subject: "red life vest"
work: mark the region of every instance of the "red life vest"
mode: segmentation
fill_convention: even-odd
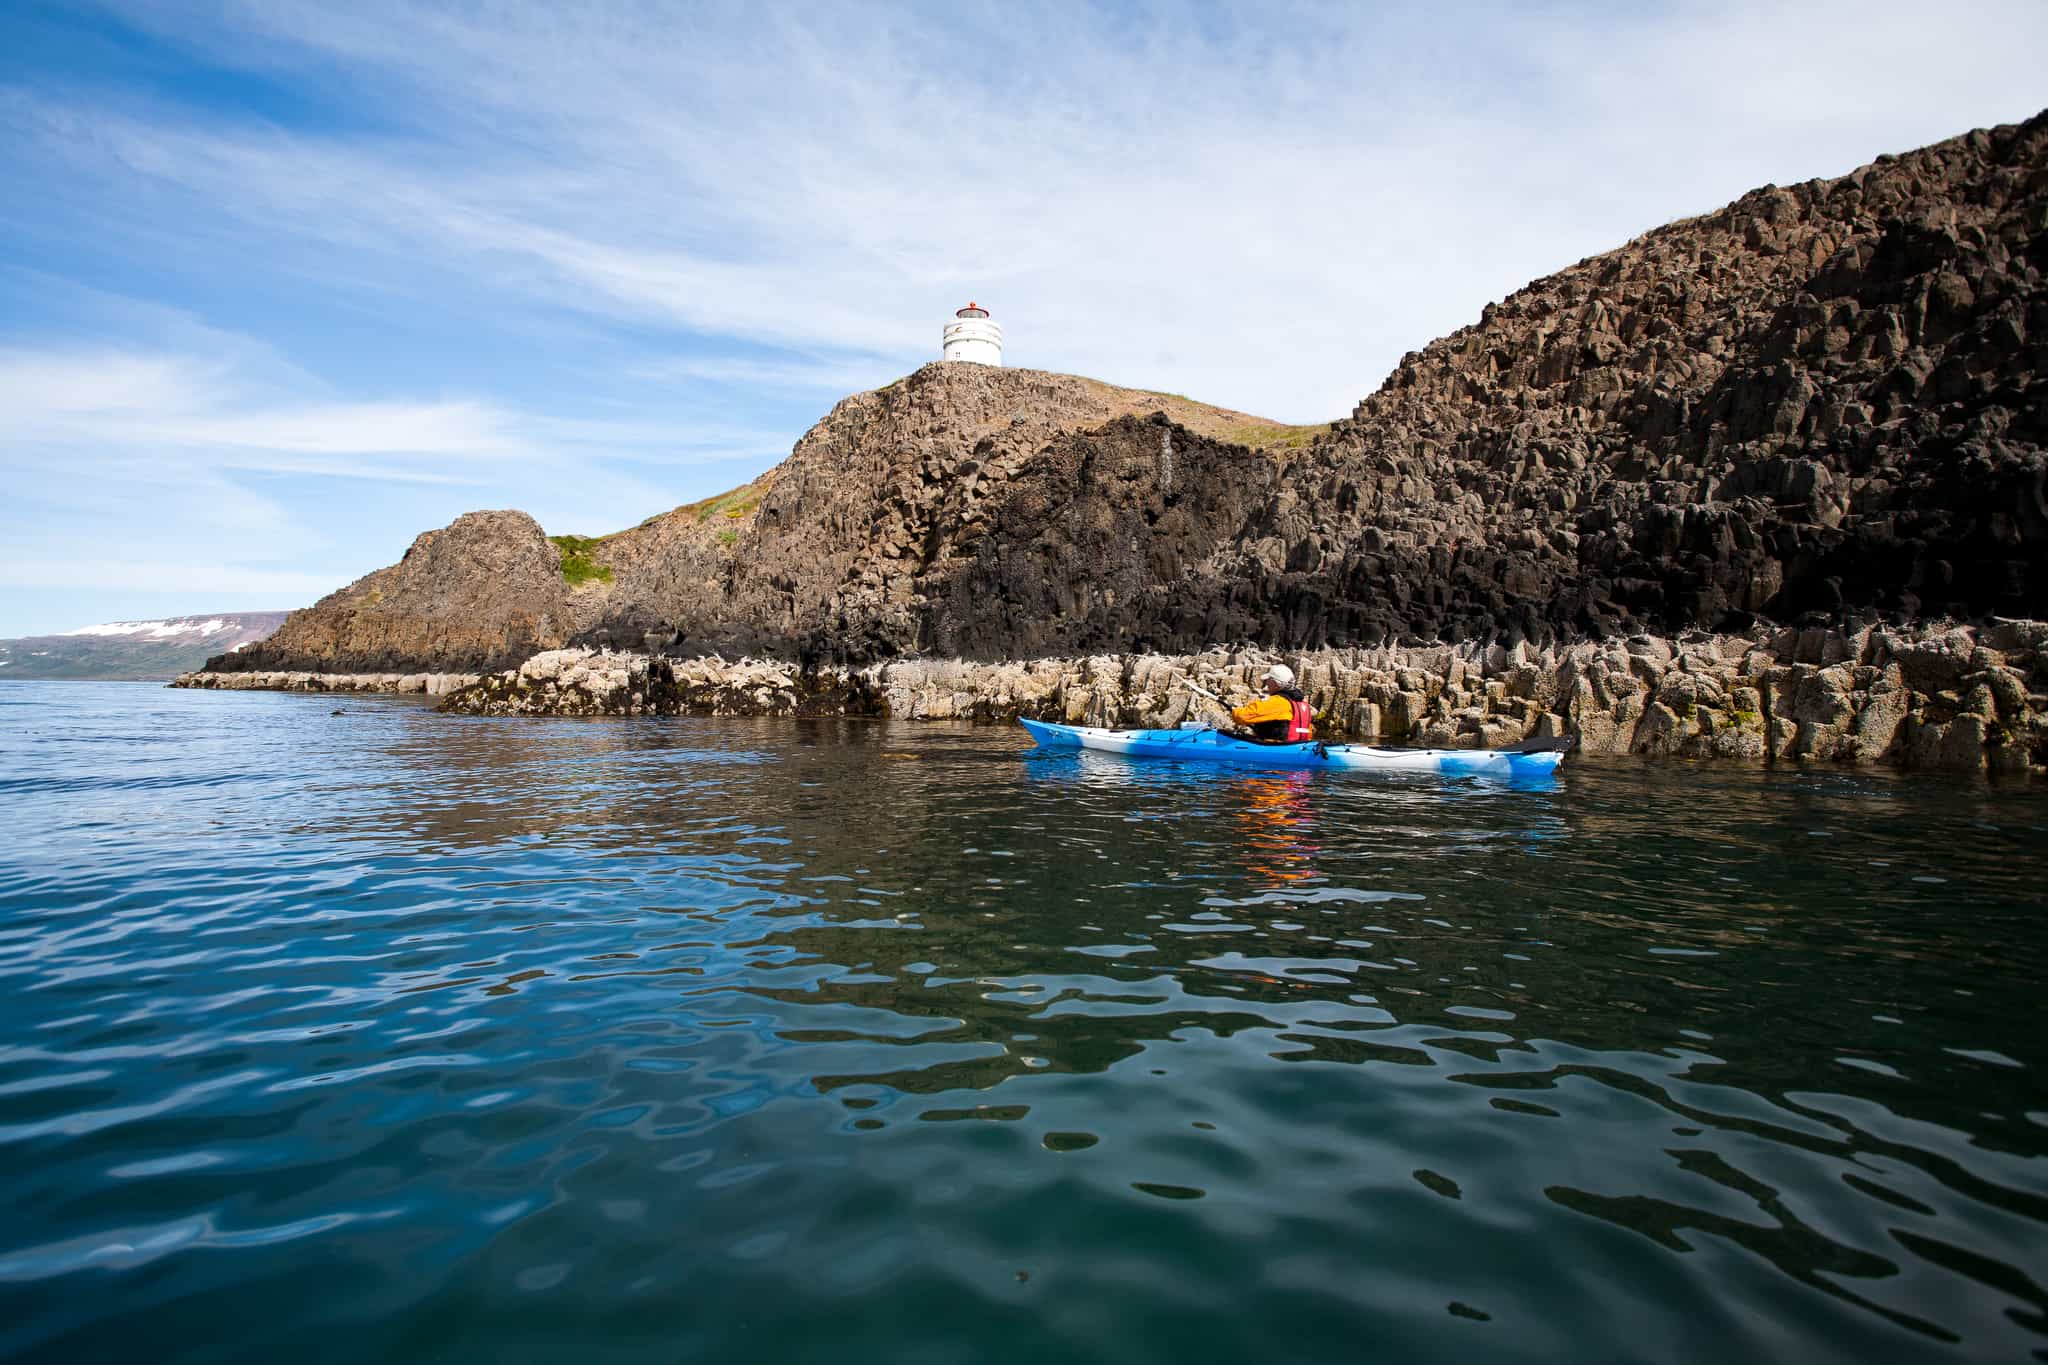
[[[1291,714],[1287,736],[1288,742],[1300,742],[1314,739],[1312,710],[1306,700],[1291,700]]]

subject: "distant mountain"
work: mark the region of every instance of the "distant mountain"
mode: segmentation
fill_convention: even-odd
[[[279,612],[225,613],[93,625],[55,635],[0,640],[0,683],[11,679],[134,680],[168,679],[200,666],[208,657],[237,651],[270,636],[290,613]]]

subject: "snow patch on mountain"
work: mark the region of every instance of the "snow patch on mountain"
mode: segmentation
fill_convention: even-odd
[[[158,639],[195,636],[202,638],[239,628],[236,623],[217,617],[205,618],[174,618],[161,620],[116,622],[89,626],[61,633],[65,636],[135,636]]]

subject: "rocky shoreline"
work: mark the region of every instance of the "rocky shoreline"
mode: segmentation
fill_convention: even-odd
[[[756,659],[689,658],[583,650],[548,651],[500,674],[192,674],[174,686],[331,691],[423,692],[443,697],[440,710],[467,715],[844,715],[997,722],[1022,716],[1108,726],[1168,726],[1203,717],[1205,704],[1176,682],[1183,676],[1220,695],[1248,695],[1266,665],[1283,657],[1298,669],[1324,739],[1481,748],[1563,735],[1595,755],[1651,755],[1759,763],[1810,762],[2021,774],[2048,770],[2048,622],[2012,621],[1983,625],[1785,629],[1585,642],[1564,646],[1403,646],[1280,654],[1257,648],[1219,649],[1191,655],[1105,655],[999,663],[919,659],[844,669]]]
[[[245,690],[332,693],[422,694],[439,698],[481,682],[482,675],[474,673],[320,672],[281,670],[234,672],[204,670],[181,675],[168,685],[172,687],[211,690]]]

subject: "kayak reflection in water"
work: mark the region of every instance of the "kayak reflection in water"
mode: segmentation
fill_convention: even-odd
[[[1323,879],[1313,861],[1320,848],[1302,837],[1310,825],[1305,798],[1312,775],[1302,772],[1242,778],[1232,785],[1244,798],[1237,811],[1236,821],[1243,833],[1242,842],[1248,853],[1247,871],[1279,888]]]

